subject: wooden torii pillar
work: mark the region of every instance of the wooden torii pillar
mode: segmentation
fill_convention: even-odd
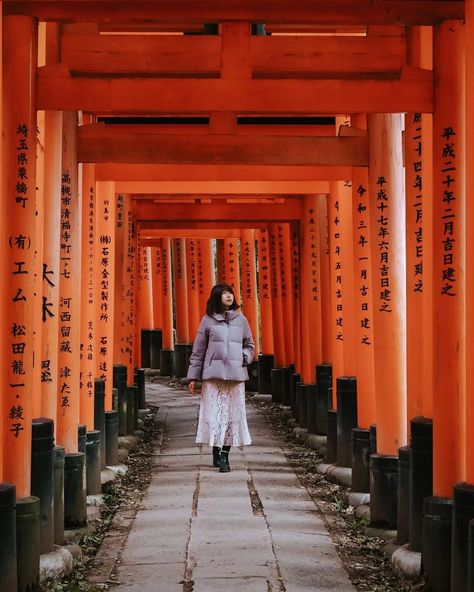
[[[242,300],[241,295],[240,267],[239,262],[239,240],[235,238],[230,239],[224,239],[224,256],[225,282],[229,284],[233,288],[236,301],[240,306]]]
[[[466,109],[466,235],[467,239],[466,252],[466,272],[467,288],[466,292],[467,310],[467,334],[466,338],[467,350],[466,358],[467,362],[466,417],[466,479],[470,484],[474,483],[474,384],[473,375],[474,367],[474,277],[474,196],[474,113],[473,109]],[[474,0],[466,0],[466,30],[465,34],[466,42],[466,105],[472,105],[474,100]]]
[[[260,300],[260,342],[261,352],[258,358],[258,387],[260,393],[271,393],[271,371],[274,366],[274,350],[272,300],[271,281],[271,264],[269,232],[267,228],[262,228],[257,232],[258,246],[258,273],[257,277]]]
[[[190,343],[193,342],[197,331],[202,314],[199,308],[198,272],[197,253],[197,240],[192,238],[186,238],[186,264],[187,286],[187,298],[188,320],[188,338]]]
[[[5,16],[3,20],[3,85],[17,92],[4,93],[3,112],[4,151],[2,156],[3,188],[5,198],[2,202],[2,233],[4,260],[4,288],[8,298],[4,313],[4,335],[9,337],[4,352],[3,395],[4,438],[3,479],[15,484],[17,498],[24,498],[30,495],[33,356],[33,318],[35,218],[35,165],[36,119],[35,82],[37,42],[37,22],[30,17],[14,16]]]
[[[302,333],[302,368],[301,378],[304,383],[310,384],[315,382],[315,366],[322,362],[322,333],[320,255],[319,238],[320,231],[318,205],[321,198],[326,200],[326,196],[309,195],[304,197],[304,212],[302,222],[301,253],[301,285]]]
[[[175,355],[175,368],[177,377],[185,377],[187,370],[187,352],[190,346],[189,339],[188,307],[187,302],[187,284],[186,261],[186,239],[174,238],[172,242],[174,293],[176,332]]]
[[[211,290],[215,283],[215,275],[212,239],[206,239],[202,238],[197,240],[198,256],[198,276],[199,298],[199,308],[201,316],[204,315],[207,301],[209,297]]]
[[[114,337],[114,324],[115,304],[113,292],[115,285],[114,277],[115,269],[115,228],[116,224],[115,209],[116,205],[115,198],[115,184],[111,182],[97,182],[96,187],[96,227],[95,254],[96,260],[95,276],[97,284],[96,289],[96,338],[95,342],[96,352],[96,376],[105,382],[105,410],[112,410],[112,404]]]
[[[376,400],[377,454],[371,455],[371,521],[395,525],[397,517],[395,513],[397,492],[394,486],[393,474],[398,472],[398,449],[406,444],[406,378],[405,259],[404,240],[405,198],[403,188],[402,145],[402,124],[401,115],[369,114],[368,121],[370,161],[369,172],[369,210],[371,230],[370,235],[372,263],[374,338]],[[391,481],[392,487],[387,489],[386,484]]]
[[[44,221],[44,241],[42,279],[42,314],[43,328],[41,362],[41,416],[53,419],[56,431],[57,425],[58,352],[59,297],[60,259],[60,219],[62,140],[62,112],[47,111],[45,115],[45,136]]]
[[[173,326],[173,301],[172,278],[172,269],[171,262],[172,258],[171,249],[171,238],[162,238],[161,242],[162,270],[162,285],[163,289],[162,302],[162,312],[163,318],[162,331],[162,348],[160,356],[160,371],[162,375],[167,376],[173,375],[174,371],[174,345]]]
[[[82,213],[78,190],[78,169],[75,149],[78,118],[76,112],[64,112],[63,117],[63,150],[61,194],[60,273],[60,304],[59,308],[58,409],[57,415],[58,421],[57,435],[59,444],[65,447],[66,453],[75,453],[78,449],[78,438],[80,383],[80,310],[81,236],[80,232]]]
[[[80,347],[80,422],[86,425],[87,431],[94,430],[94,381],[96,374],[96,352],[95,348],[96,314],[95,284],[96,286],[95,269],[96,260],[95,255],[96,212],[96,195],[95,164],[84,164],[82,174],[82,244],[81,277],[82,289]]]
[[[258,322],[257,299],[256,270],[255,234],[253,229],[243,229],[241,236],[241,267],[242,289],[242,297],[243,311],[248,320],[255,343],[255,359],[257,359],[260,352],[259,345]]]
[[[433,495],[446,498],[454,497],[451,579],[451,591],[460,592],[466,589],[467,575],[467,514],[474,518],[474,489],[463,484],[466,474],[466,353],[465,298],[466,277],[465,262],[466,189],[465,182],[466,171],[465,146],[465,108],[470,109],[465,103],[464,24],[459,21],[446,21],[434,29],[434,67],[437,74],[434,90],[433,137],[433,220],[434,348],[433,451]]]

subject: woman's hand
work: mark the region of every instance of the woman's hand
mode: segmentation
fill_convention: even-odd
[[[189,386],[189,390],[192,395],[194,396],[196,393],[196,382],[195,380],[191,380],[188,386]]]

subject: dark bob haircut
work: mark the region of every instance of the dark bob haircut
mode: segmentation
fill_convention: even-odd
[[[230,292],[234,296],[234,300],[232,304],[229,308],[229,310],[234,310],[239,308],[240,306],[236,301],[234,292],[232,287],[225,283],[221,283],[214,285],[211,291],[210,296],[207,302],[206,309],[206,314],[210,316],[214,314],[223,312],[222,297],[223,292]]]

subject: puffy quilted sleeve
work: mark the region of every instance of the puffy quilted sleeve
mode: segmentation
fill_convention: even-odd
[[[244,318],[243,350],[243,366],[249,365],[252,361],[254,357],[254,353],[255,347],[253,338],[248,321],[244,316]]]
[[[208,324],[205,315],[201,320],[193,345],[193,347],[188,366],[187,378],[191,380],[201,380],[202,378],[203,366],[207,348],[208,338],[207,332]]]

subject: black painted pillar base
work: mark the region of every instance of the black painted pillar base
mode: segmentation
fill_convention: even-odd
[[[333,464],[337,462],[337,443],[338,445],[337,436],[337,410],[327,410],[327,438],[326,459],[326,463]]]
[[[106,448],[106,466],[112,466],[118,464],[118,415],[117,411],[105,411],[105,426]]]
[[[290,406],[291,400],[291,377],[294,371],[294,366],[282,367],[282,401],[285,406]]]
[[[2,538],[0,548],[0,590],[17,592],[17,561],[16,538],[16,490],[15,485],[8,483],[0,483],[0,533],[2,533]]]
[[[409,504],[410,511],[409,520],[409,542],[411,550],[420,552],[422,549],[423,498],[432,497],[433,467],[433,431],[432,420],[424,417],[416,417],[411,420],[411,442]]]
[[[300,374],[295,373],[291,375],[290,392],[290,405],[292,412],[292,414],[295,418],[296,414],[296,406],[297,394],[296,396],[297,385],[300,381]]]
[[[315,383],[306,385],[306,398],[307,420],[307,428],[309,433],[316,434],[317,432],[316,410],[317,408],[317,387]]]
[[[371,424],[369,428],[370,436],[370,441],[369,439],[370,447],[370,454],[375,454],[377,451],[377,435],[376,424]]]
[[[299,424],[300,406],[300,400],[302,396],[302,391],[304,387],[304,382],[298,382],[296,383],[295,394],[295,399],[294,404],[293,415],[297,423]]]
[[[54,490],[54,471],[53,458],[54,436],[54,424],[52,419],[46,418],[35,418],[32,422],[32,453],[31,476],[31,494],[40,499],[40,554],[47,553],[54,547],[54,516],[53,512]]]
[[[193,346],[192,342],[191,344],[187,343],[186,346],[186,367],[185,376],[186,376],[189,364],[189,362],[192,352]]]
[[[247,367],[249,378],[246,382],[246,390],[253,392],[258,392],[258,361],[254,361]]]
[[[275,368],[271,370],[271,385],[272,401],[276,403],[283,403],[283,368]]]
[[[452,512],[453,504],[451,499],[438,497],[431,497],[424,500],[423,505],[422,546],[422,561],[427,589],[433,592],[450,592],[451,568],[452,528]]]
[[[85,454],[86,452],[86,436],[87,426],[84,424],[78,424],[78,451]]]
[[[151,349],[151,330],[147,329],[141,329],[141,366],[145,368],[151,368],[151,355],[150,357]]]
[[[16,501],[16,533],[17,555],[17,589],[11,592],[34,592],[39,590],[39,571],[40,549],[40,499],[34,496],[30,496]]]
[[[65,528],[80,528],[87,525],[86,498],[85,463],[85,455],[82,453],[65,453],[64,480],[64,522]]]
[[[470,520],[474,518],[474,485],[466,483],[458,483],[454,485],[453,512],[452,519],[453,523],[452,534],[452,554],[451,577],[451,592],[465,592],[467,583],[468,573],[468,546],[469,524]]]
[[[119,409],[118,402],[118,390],[116,387],[112,387],[112,410],[119,412],[118,411],[118,407]]]
[[[87,495],[95,495],[101,493],[101,465],[100,452],[102,435],[99,430],[92,430],[87,432],[86,451],[86,477]],[[104,438],[105,436],[105,429],[104,431]]]
[[[355,377],[349,376],[344,376],[336,378],[337,416],[337,465],[343,467],[351,467],[352,461],[352,454],[351,437],[352,429],[357,427],[357,382]]]
[[[332,391],[330,395],[329,389],[332,384],[332,364],[317,364],[316,369],[317,399],[316,406],[316,433],[320,435],[327,435],[327,412],[332,409]]]
[[[467,592],[474,592],[474,520],[471,520],[469,524],[468,547],[468,571],[467,588]]]
[[[370,458],[370,519],[371,525],[392,529],[396,529],[397,525],[398,480],[398,456],[386,455],[372,454]]]
[[[126,435],[127,429],[126,419],[127,413],[127,395],[126,391],[127,387],[127,369],[126,365],[116,364],[113,367],[113,386],[118,389],[118,435]]]
[[[160,355],[160,376],[175,376],[175,371],[174,369],[175,365],[175,350],[161,350]]]
[[[162,348],[162,330],[156,330],[150,330],[150,368],[155,369],[160,369],[160,352]]]
[[[397,532],[397,544],[403,545],[407,543],[409,539],[409,518],[410,508],[409,504],[410,472],[410,463],[411,451],[409,446],[399,447],[399,460],[398,483],[398,493]]]
[[[100,463],[101,469],[104,469],[106,465],[105,429],[105,382],[99,379],[95,379],[94,384],[94,430],[98,430],[100,434],[99,445],[100,443]],[[123,366],[124,370],[122,370],[122,379],[125,377],[126,382],[126,366]]]
[[[142,369],[137,369],[136,378],[136,384],[138,391],[138,403],[139,409],[146,409],[145,388],[145,369],[141,368]]]
[[[308,388],[308,384],[302,384],[297,392],[298,416],[298,423],[301,428],[307,428],[307,408]]]
[[[262,394],[271,394],[271,371],[274,367],[274,356],[270,354],[260,354],[258,357],[258,392]]]
[[[54,543],[61,546],[64,542],[64,463],[65,451],[64,447],[59,446],[55,446],[53,450],[54,482]]]
[[[351,486],[353,491],[366,493],[370,492],[370,432],[368,429],[354,428],[351,435],[352,447],[352,477]]]
[[[137,420],[136,414],[138,397],[138,391],[137,386],[133,385],[131,386],[127,386],[127,435],[133,435],[136,428]]]
[[[186,376],[187,372],[187,344],[175,344],[175,360],[174,375],[178,378],[182,378]]]

